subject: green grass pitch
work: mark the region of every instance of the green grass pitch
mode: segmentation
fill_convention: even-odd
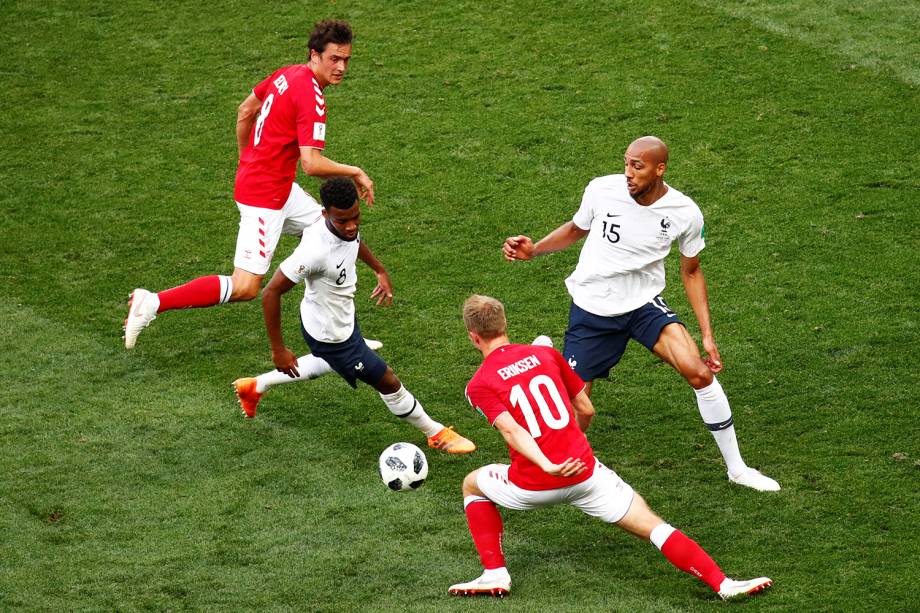
[[[918,346],[920,158],[919,5],[882,0],[809,2],[681,0],[663,3],[589,2],[118,2],[8,0],[0,5],[0,141],[0,610],[583,611],[709,611],[724,606],[700,583],[674,570],[652,546],[566,508],[506,515],[506,554],[516,587],[505,602],[452,600],[446,587],[480,572],[461,507],[460,482],[468,470],[506,457],[500,437],[467,408],[462,388],[479,363],[458,317],[461,302],[472,291],[496,295],[509,307],[512,338],[524,342],[543,332],[561,341],[569,301],[562,281],[575,265],[577,248],[523,265],[502,262],[498,246],[511,233],[541,236],[570,217],[591,177],[620,171],[623,148],[636,136],[655,133],[672,146],[668,181],[697,200],[707,217],[707,246],[702,259],[742,453],[784,486],[777,496],[732,487],[688,387],[635,344],[594,397],[599,414],[588,435],[598,455],[643,494],[660,514],[698,540],[732,576],[771,575],[775,588],[741,605],[748,610],[911,610],[919,565],[920,447]],[[378,205],[365,211],[363,235],[392,272],[396,306],[377,310],[366,300],[374,276],[362,269],[358,310],[364,332],[386,343],[382,353],[432,415],[473,438],[481,448],[472,458],[429,453],[430,480],[415,494],[392,494],[376,477],[376,455],[391,442],[422,439],[388,413],[372,390],[331,378],[273,389],[254,422],[241,419],[229,382],[271,367],[258,303],[166,314],[141,335],[135,351],[125,352],[120,337],[127,295],[138,284],[157,291],[203,274],[230,272],[238,218],[232,199],[235,109],[253,85],[279,65],[301,61],[311,24],[329,15],[351,20],[357,35],[350,74],[329,96],[329,156],[364,166],[378,185]],[[666,297],[696,332],[672,260]],[[288,344],[306,352],[298,336],[296,295],[285,301]],[[279,258],[296,244],[285,238]]]

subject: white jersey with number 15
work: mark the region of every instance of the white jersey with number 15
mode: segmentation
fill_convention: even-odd
[[[589,230],[575,270],[565,281],[575,304],[586,311],[601,316],[614,316],[630,312],[649,302],[665,289],[665,273],[663,261],[670,251],[673,242],[677,241],[681,254],[688,257],[696,256],[704,247],[702,213],[693,200],[672,187],[656,202],[648,206],[639,205],[629,194],[624,174],[595,178],[586,187],[580,207],[573,218],[574,224],[583,230]]]

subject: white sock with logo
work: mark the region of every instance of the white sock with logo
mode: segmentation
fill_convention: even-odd
[[[416,427],[424,433],[427,438],[433,436],[444,428],[443,424],[435,421],[427,414],[422,406],[410,392],[402,385],[399,390],[391,394],[379,394],[382,400],[394,415]]]
[[[747,468],[745,463],[741,456],[733,423],[732,414],[728,400],[719,382],[713,376],[713,382],[707,387],[695,390],[700,414],[707,427],[711,432],[720,450],[729,473],[733,475],[738,475]]]
[[[326,374],[334,372],[330,365],[324,360],[311,354],[297,357],[299,377],[293,378],[284,373],[277,370],[270,371],[256,377],[256,392],[263,393],[270,387],[281,384],[315,379]]]

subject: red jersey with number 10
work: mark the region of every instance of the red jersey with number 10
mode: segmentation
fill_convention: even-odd
[[[519,425],[529,432],[548,459],[554,463],[561,463],[570,457],[583,459],[588,469],[579,475],[567,478],[549,475],[521,454],[509,447],[511,459],[509,478],[518,487],[530,490],[546,490],[570,486],[586,480],[593,474],[595,464],[593,452],[585,436],[576,422],[570,401],[585,388],[585,384],[555,349],[543,346],[509,344],[495,350],[488,355],[467,386],[466,395],[472,406],[479,411],[493,424],[500,414],[507,411]]]
[[[312,70],[307,65],[291,65],[278,70],[257,85],[252,91],[262,103],[259,115],[249,138],[249,143],[241,154],[235,182],[234,198],[237,202],[252,206],[277,210],[283,208],[295,179],[301,147],[324,148],[326,111],[325,98]]]

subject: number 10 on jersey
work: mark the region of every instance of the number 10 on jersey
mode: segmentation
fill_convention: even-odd
[[[553,379],[546,375],[533,376],[528,385],[529,396],[520,383],[513,386],[510,395],[510,402],[523,413],[530,435],[536,439],[542,435],[541,422],[550,429],[557,430],[564,428],[570,422],[570,413]],[[535,402],[539,410],[539,419],[533,407],[531,399]],[[556,415],[552,410],[546,396],[554,404]]]

